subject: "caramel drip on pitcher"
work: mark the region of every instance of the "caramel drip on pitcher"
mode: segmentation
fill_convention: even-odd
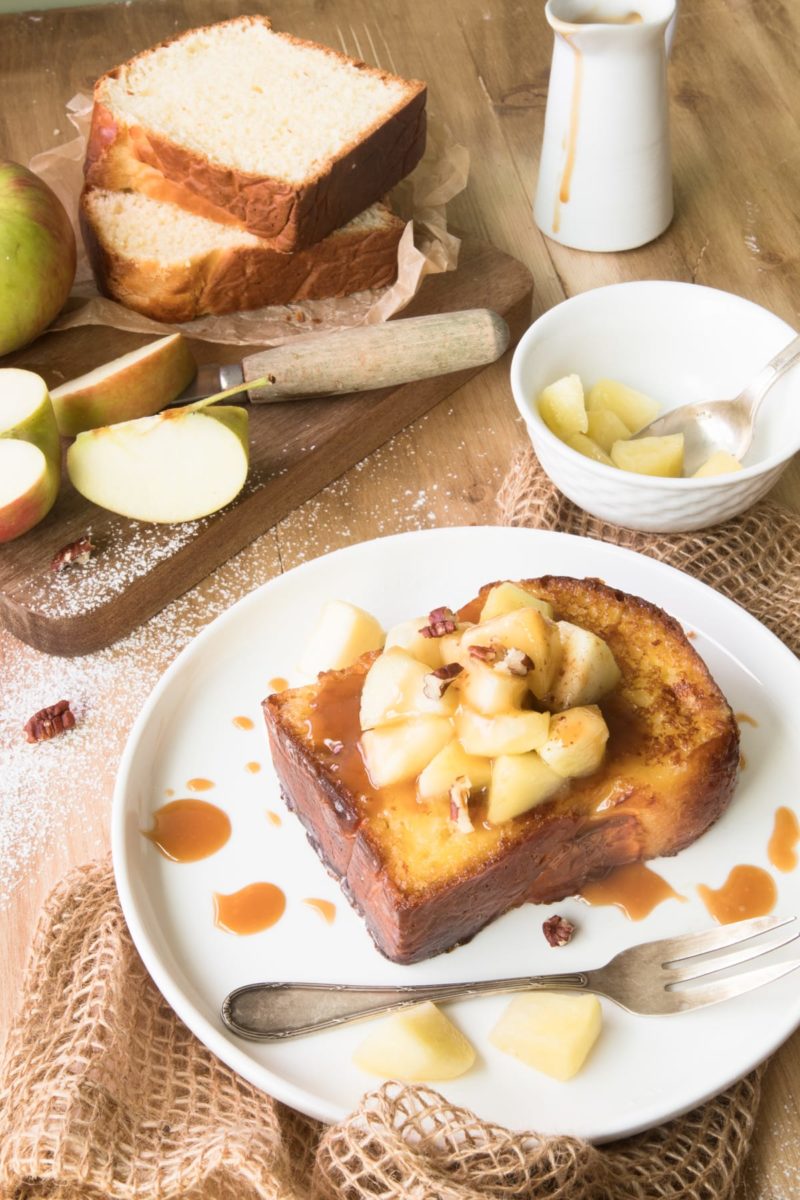
[[[771,874],[759,867],[745,864],[734,866],[720,889],[713,889],[705,885],[699,885],[697,890],[710,915],[721,925],[765,915],[771,912],[777,900],[777,889]]]
[[[623,14],[604,14],[596,9],[592,9],[581,15],[571,19],[570,24],[601,24],[622,25],[639,24],[643,22],[643,16],[639,11],[631,10]]]
[[[685,897],[676,892],[667,881],[643,863],[633,863],[616,868],[604,878],[584,885],[579,894],[581,898],[592,906],[616,905],[630,920],[639,921],[646,917],[655,907],[669,899],[685,901]]]
[[[583,54],[580,48],[573,44],[567,33],[562,35],[574,53],[574,67],[569,126],[566,143],[566,157],[558,193],[556,197],[552,228],[555,234],[560,231],[561,204],[569,202],[572,176],[575,162],[583,77]]]
[[[215,915],[215,925],[228,932],[240,935],[247,935],[260,932],[274,925],[283,915],[286,905],[285,893],[273,883],[259,881],[248,885],[231,894],[214,893]]]
[[[800,840],[800,823],[794,812],[786,806],[780,806],[775,813],[773,831],[768,844],[768,856],[771,863],[774,867],[784,873],[792,871],[797,867],[798,861],[797,845]]]
[[[141,831],[169,861],[184,863],[199,861],[217,852],[229,840],[231,833],[231,823],[226,813],[215,805],[196,798],[186,798],[168,802],[153,813],[153,829]]]

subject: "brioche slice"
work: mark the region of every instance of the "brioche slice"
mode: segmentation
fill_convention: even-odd
[[[278,252],[274,245],[241,229],[186,212],[173,204],[136,193],[96,190],[85,191],[80,205],[84,239],[99,290],[140,313],[163,322],[189,321],[201,315],[226,313],[301,300],[330,298],[392,283],[397,273],[397,248],[405,224],[384,205],[377,203],[316,245],[291,255]]]
[[[364,919],[378,949],[391,960],[410,964],[466,941],[498,915],[526,901],[546,904],[566,897],[615,866],[678,852],[698,838],[725,810],[734,787],[738,761],[738,728],[729,706],[677,622],[652,604],[591,579],[544,577],[519,584],[553,606],[556,618],[592,631],[608,643],[621,670],[621,681],[598,702],[611,734],[601,767],[588,777],[567,780],[549,800],[512,819],[491,825],[476,812],[470,832],[461,832],[446,803],[418,799],[415,781],[377,790],[368,779],[358,747],[360,695],[374,652],[344,671],[323,673],[315,684],[269,696],[263,706],[275,766],[287,804],[303,822],[312,845]],[[457,614],[460,620],[477,621],[492,584]]]
[[[89,186],[120,189],[137,161],[153,168],[199,200],[183,202],[203,215],[210,205],[225,210],[255,235],[275,241],[277,250],[290,251],[315,243],[380,199],[416,165],[425,150],[425,84],[405,80],[313,43],[273,31],[266,17],[245,16],[190,31],[140,54],[98,80],[85,168]]]

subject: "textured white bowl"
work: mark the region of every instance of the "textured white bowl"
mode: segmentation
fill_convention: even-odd
[[[665,412],[684,403],[734,397],[795,334],[795,330],[768,310],[728,292],[679,282],[644,281],[613,285],[582,293],[549,310],[530,327],[519,342],[511,364],[511,388],[542,468],[567,497],[592,515],[615,524],[645,531],[674,532],[700,529],[735,516],[757,501],[772,487],[800,446],[800,367],[793,368],[771,390],[761,410],[755,437],[741,472],[704,479],[661,478],[630,473],[595,462],[575,452],[549,430],[538,413],[536,398],[543,388],[565,374],[578,373],[587,389],[602,377],[619,380],[654,397]]]

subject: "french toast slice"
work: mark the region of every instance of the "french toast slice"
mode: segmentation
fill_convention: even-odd
[[[608,644],[622,673],[619,683],[598,703],[611,733],[602,766],[588,777],[568,780],[550,800],[513,819],[493,826],[477,819],[470,834],[460,833],[443,803],[419,801],[415,781],[378,789],[372,787],[359,750],[359,703],[365,676],[378,651],[365,655],[347,670],[322,673],[315,684],[270,695],[263,704],[273,760],[286,803],[299,817],[315,850],[363,918],[378,949],[391,960],[408,964],[442,952],[469,939],[494,918],[523,902],[550,903],[578,892],[584,884],[619,865],[674,854],[695,841],[726,809],[735,784],[739,758],[738,728],[730,707],[677,621],[652,604],[595,580],[547,576],[517,585],[552,603],[555,617],[594,632]],[[477,621],[491,584],[456,614],[461,621]]]

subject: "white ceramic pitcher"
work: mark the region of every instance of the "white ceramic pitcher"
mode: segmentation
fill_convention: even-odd
[[[619,251],[643,245],[659,235],[670,223],[673,213],[666,65],[676,0],[548,0],[544,11],[555,37],[534,213],[537,225],[549,238],[573,248],[595,251]]]

